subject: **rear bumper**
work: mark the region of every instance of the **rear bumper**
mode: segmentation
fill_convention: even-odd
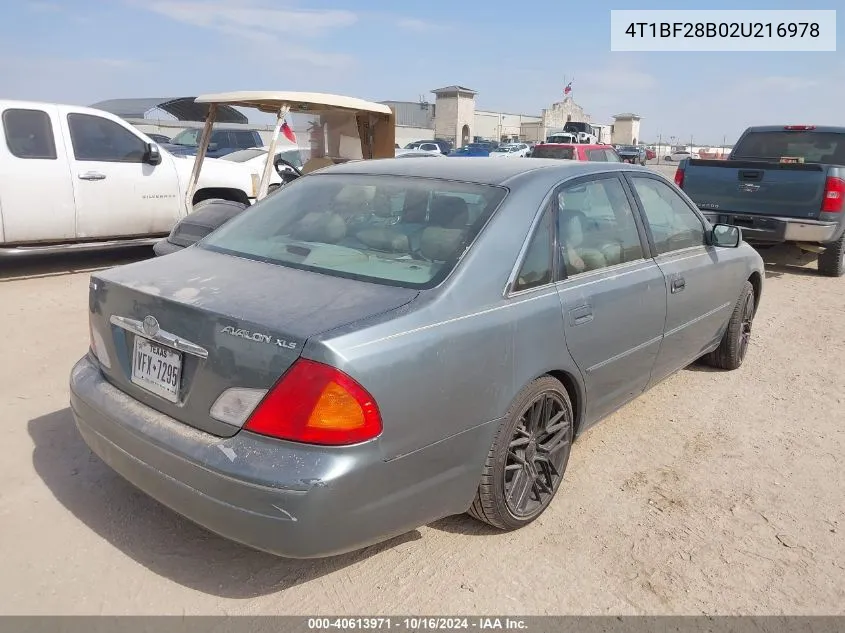
[[[741,214],[717,213],[704,210],[703,213],[711,223],[718,223],[736,225],[742,229],[743,239],[751,244],[758,243],[802,242],[824,244],[835,241],[841,234],[842,230],[839,223],[814,220]]]
[[[178,513],[221,536],[276,555],[295,558],[322,557],[351,551],[395,536],[442,517],[465,511],[471,503],[488,446],[482,444],[494,430],[487,424],[401,458],[384,462],[377,441],[341,448],[310,446],[275,440],[243,431],[230,438],[220,438],[189,427],[136,401],[107,382],[93,361],[86,356],[75,365],[70,376],[70,402],[76,424],[87,445],[110,467],[141,490]]]

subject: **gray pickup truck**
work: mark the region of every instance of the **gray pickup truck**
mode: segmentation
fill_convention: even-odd
[[[837,277],[845,274],[845,127],[828,127],[805,125],[749,127],[740,137],[726,160],[687,159],[681,161],[674,179],[712,223],[731,224],[741,227],[744,239],[754,246],[766,246],[781,243],[793,243],[804,251],[818,253],[818,271],[823,275]]]

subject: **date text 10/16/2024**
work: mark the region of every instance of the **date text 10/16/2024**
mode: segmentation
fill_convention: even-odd
[[[801,51],[836,52],[836,10],[612,10],[611,15],[611,51],[673,52],[723,52],[727,51],[744,52],[772,52]]]
[[[526,622],[520,618],[500,617],[475,617],[471,618],[459,617],[400,617],[396,618],[384,617],[321,617],[308,619],[307,624],[308,629],[317,631],[340,630],[403,630],[407,631],[446,630],[524,630],[528,628]]]

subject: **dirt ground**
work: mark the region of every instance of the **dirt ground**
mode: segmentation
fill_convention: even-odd
[[[517,533],[494,533],[464,516],[446,519],[384,544],[348,555],[319,561],[285,561],[227,542],[185,521],[126,484],[90,453],[74,428],[66,400],[69,368],[87,349],[87,267],[109,266],[140,255],[130,252],[7,266],[0,273],[0,418],[4,431],[0,482],[0,611],[9,614],[647,614],[845,614],[845,363],[845,280],[816,277],[813,264],[782,251],[765,255],[771,263],[747,363],[733,374],[689,367],[592,429],[576,442],[564,484],[555,502],[540,520]]]

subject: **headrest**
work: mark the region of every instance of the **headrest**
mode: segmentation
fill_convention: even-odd
[[[402,221],[406,223],[417,224],[425,223],[427,211],[429,192],[416,189],[409,189],[405,194]]]
[[[420,239],[420,253],[427,259],[439,262],[444,262],[454,254],[463,238],[466,231],[459,229],[453,229],[438,227],[427,227],[422,233]]]
[[[329,212],[309,212],[296,222],[291,231],[291,235],[294,239],[332,244],[342,239],[346,234],[346,223],[340,215]]]
[[[586,216],[582,211],[573,209],[562,209],[558,210],[560,214],[559,225],[562,241],[571,247],[576,247],[583,243],[584,239],[584,228]]]
[[[357,233],[356,238],[367,246],[380,251],[395,253],[406,253],[410,252],[410,246],[408,236],[394,229],[377,227],[363,230]]]
[[[441,195],[433,198],[429,214],[429,224],[433,227],[438,227],[456,229],[465,228],[469,220],[469,215],[468,206],[465,200],[457,196]]]
[[[578,253],[585,265],[585,271],[589,271],[608,267],[607,260],[602,252],[594,249],[584,249],[583,251],[579,249]]]

